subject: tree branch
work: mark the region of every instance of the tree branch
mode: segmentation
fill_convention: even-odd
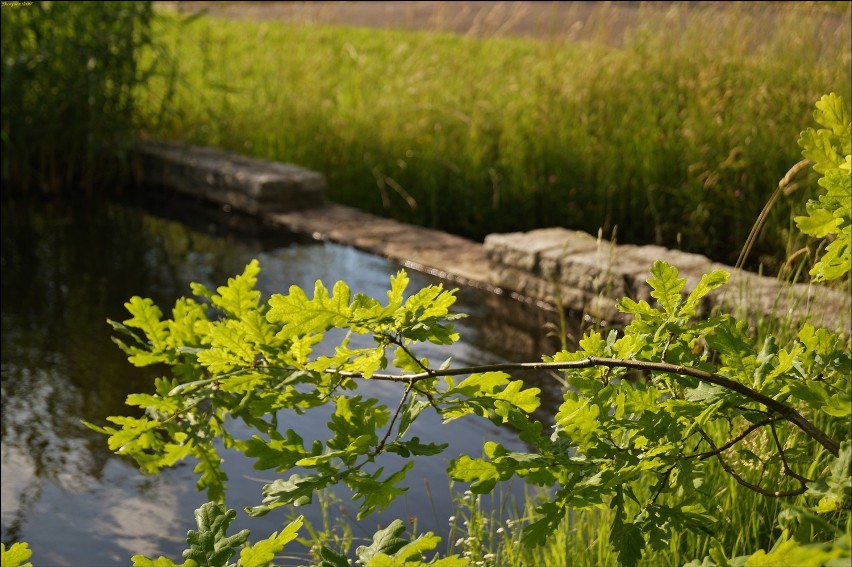
[[[375,450],[375,454],[381,453],[384,449],[386,443],[392,433],[393,428],[411,391],[414,386],[414,382],[410,381],[402,397],[390,422],[383,438],[377,446]]]
[[[695,368],[661,362],[654,362],[597,357],[589,357],[578,361],[522,363],[507,363],[448,369],[401,375],[374,373],[372,379],[409,383],[441,376],[452,376],[494,371],[527,369],[558,370],[579,369],[597,367],[624,368],[664,372],[693,377],[738,393],[767,407],[797,427],[820,444],[834,456],[839,456],[839,443],[819,429],[793,408],[740,383],[725,377]],[[330,370],[344,376],[355,377],[364,377],[361,373]]]

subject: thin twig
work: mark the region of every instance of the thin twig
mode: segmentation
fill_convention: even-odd
[[[735,472],[732,468],[722,457],[717,450],[715,455],[723,469],[735,479],[741,485],[753,491],[768,497],[781,497],[794,496],[802,494],[808,489],[803,483],[799,489],[781,492],[782,491],[770,491],[765,489],[758,485],[748,482]],[[699,430],[702,436],[709,445],[715,450],[716,448],[711,438],[701,428]]]
[[[741,434],[714,450],[685,456],[686,459],[697,458],[700,460],[704,460],[717,454],[725,451],[746,437],[752,432],[757,429],[778,420],[782,419],[781,416],[774,416],[753,424],[744,430]]]
[[[388,428],[383,438],[377,446],[374,452],[376,455],[380,453],[384,450],[385,445],[391,434],[396,421],[414,385],[414,381],[410,381],[404,393],[388,426]]]
[[[658,498],[668,484],[672,471],[676,468],[677,464],[676,462],[664,472],[660,481],[660,484],[652,498],[648,504],[646,504],[645,509],[649,505],[655,504]]]
[[[409,350],[402,340],[397,336],[393,336],[383,335],[388,338],[390,342],[397,345],[402,348],[404,352],[422,368],[424,372],[429,373],[433,373],[434,371],[425,365],[417,358],[413,352]]]
[[[770,429],[784,468],[784,474],[792,477],[799,481],[803,485],[808,482],[813,482],[813,481],[796,473],[789,465],[786,459],[786,455],[778,437],[774,424],[770,424]]]

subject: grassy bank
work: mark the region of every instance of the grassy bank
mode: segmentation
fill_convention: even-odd
[[[733,264],[758,214],[787,170],[802,157],[789,142],[811,118],[812,104],[822,93],[835,91],[850,100],[849,7],[827,13],[816,5],[731,3],[723,10],[689,10],[676,4],[663,13],[656,6],[618,47],[604,40],[606,17],[601,18],[601,40],[574,43],[559,39],[477,38],[433,33],[197,18],[182,26],[174,16],[160,20],[156,34],[173,48],[180,69],[142,93],[149,133],[304,165],[327,174],[332,200],[474,238],[490,233],[557,225],[610,235],[616,229],[619,242],[656,243],[709,255]],[[801,243],[790,237],[790,209],[804,202],[813,182],[800,175],[796,193],[777,202],[749,260],[775,270]]]

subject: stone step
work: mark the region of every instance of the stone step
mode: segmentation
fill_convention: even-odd
[[[251,158],[206,147],[193,146],[178,142],[152,141],[137,143],[136,152],[141,162],[142,182],[167,187],[216,202],[252,214],[297,210],[320,206],[326,202],[326,182],[324,176],[316,172],[294,165]]]

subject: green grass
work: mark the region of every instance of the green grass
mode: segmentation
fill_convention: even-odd
[[[618,565],[617,552],[610,547],[609,538],[613,515],[608,507],[571,512],[541,547],[527,547],[520,543],[523,526],[536,517],[534,509],[538,500],[533,488],[519,508],[503,506],[500,495],[477,496],[467,493],[457,501],[456,513],[451,519],[451,530],[447,543],[447,553],[457,553],[471,559],[471,565],[501,567],[537,566],[560,567]],[[761,549],[770,550],[782,533],[782,529],[807,530],[814,527],[790,511],[803,504],[803,497],[781,499],[767,498],[741,486],[713,462],[699,490],[705,493],[709,512],[716,520],[716,524],[705,526],[708,532],[675,528],[664,524],[660,526],[667,536],[659,541],[660,547],[654,549],[646,547],[639,565],[643,567],[680,566],[697,559],[699,563],[715,548],[722,550],[728,558],[751,554]],[[753,463],[743,462],[733,464],[740,473],[753,482],[758,480],[760,472]],[[830,540],[833,532],[844,533],[844,524],[832,525],[830,520],[813,540]],[[784,485],[783,477],[776,467],[762,481],[765,487],[779,487]],[[757,446],[768,439],[758,439],[746,445],[757,453],[764,453]],[[677,498],[668,498],[668,505],[677,507]],[[646,483],[649,488],[653,480],[648,478]],[[800,534],[806,542],[809,536]]]
[[[541,547],[531,547],[521,544],[522,529],[536,518],[535,506],[541,501],[538,488],[530,485],[523,500],[516,502],[507,485],[500,484],[491,494],[477,495],[469,491],[459,494],[451,481],[450,490],[456,493],[453,515],[447,518],[447,530],[438,549],[442,556],[458,554],[477,567],[562,567],[618,565],[617,551],[609,547],[613,513],[607,506],[570,512]],[[839,516],[815,523],[797,515],[796,509],[805,510],[805,497],[767,498],[739,484],[711,458],[702,482],[694,488],[705,495],[704,502],[715,523],[703,525],[706,531],[673,527],[664,522],[659,526],[665,534],[657,548],[645,547],[640,567],[678,567],[697,559],[699,563],[715,548],[731,558],[771,549],[785,529],[798,534],[802,541],[826,541],[848,529]],[[769,489],[783,489],[795,486],[782,472],[766,432],[746,438],[739,450],[726,453],[725,459],[745,479]],[[315,552],[324,543],[343,553],[354,546],[353,519],[346,514],[333,516],[334,500],[321,497],[323,526],[308,528],[309,536],[300,541]],[[800,433],[780,425],[779,436],[791,454],[799,449],[813,456],[813,463],[823,462],[824,450],[802,440]],[[823,420],[817,425],[837,438],[849,438],[849,427],[840,420]],[[634,488],[641,499],[653,490],[657,477],[649,477]],[[661,498],[660,503],[677,508],[678,494]],[[722,439],[730,436],[727,431],[710,429],[710,433]],[[769,464],[764,473],[760,464],[750,454],[758,456]],[[811,478],[818,476],[819,470],[804,471]],[[419,535],[415,523],[407,537]],[[821,529],[811,534],[806,533],[820,525]],[[639,513],[635,505],[630,513]]]
[[[689,10],[674,4],[663,18],[645,18],[619,48],[603,40],[574,43],[562,40],[503,37],[476,38],[434,33],[198,18],[183,26],[175,16],[161,18],[155,35],[172,48],[180,69],[141,92],[149,135],[216,146],[259,157],[296,163],[325,173],[333,201],[478,239],[489,233],[559,225],[608,235],[616,226],[621,242],[654,243],[699,252],[733,265],[759,211],[789,168],[802,157],[790,143],[811,120],[813,102],[831,90],[850,100],[849,3],[844,15],[797,3],[773,5],[768,13],[757,4],[730,2],[725,10]],[[772,272],[783,263],[790,238],[790,210],[813,190],[813,181],[800,176],[800,189],[775,204],[750,256],[751,267],[761,263]]]

